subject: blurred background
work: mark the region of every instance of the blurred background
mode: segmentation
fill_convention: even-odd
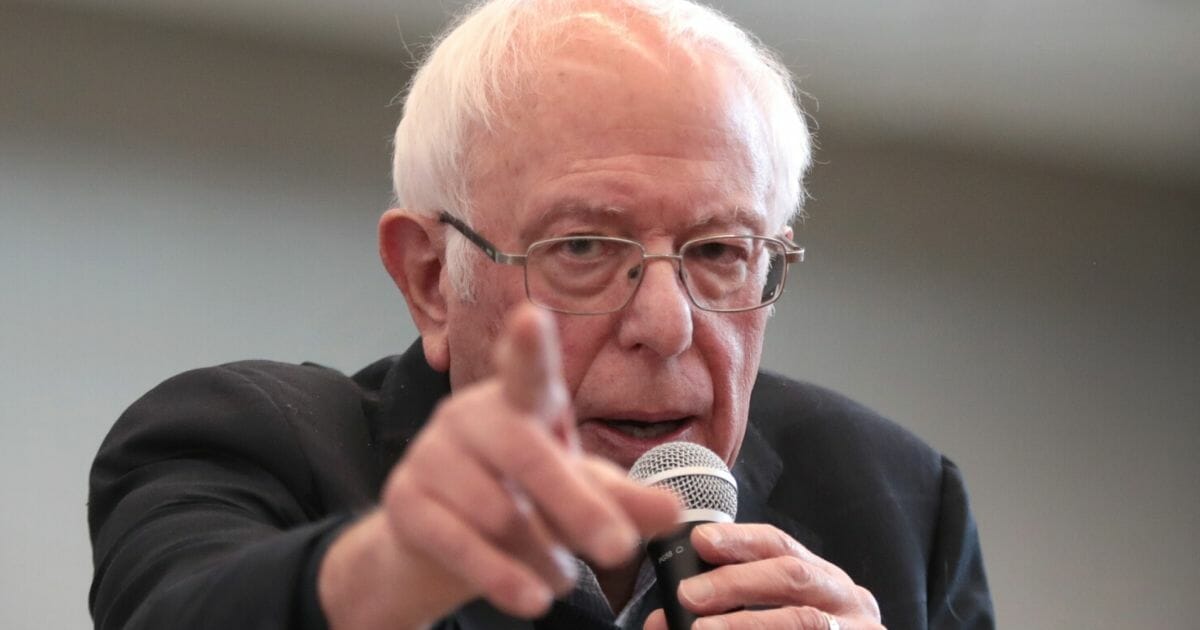
[[[1189,0],[726,1],[716,4],[782,54],[810,96],[805,103],[820,127],[808,220],[796,228],[811,257],[798,270],[767,338],[766,366],[841,390],[909,427],[962,465],[971,489],[1000,623],[1009,628],[1190,628],[1200,579],[1200,427],[1200,4]],[[324,363],[349,372],[406,346],[415,334],[402,301],[376,259],[373,229],[389,198],[389,135],[401,111],[393,103],[428,38],[462,3],[449,0],[49,0],[0,4],[0,465],[0,628],[86,628],[91,563],[85,523],[87,469],[104,434],[126,405],[165,377],[187,368],[253,357]]]

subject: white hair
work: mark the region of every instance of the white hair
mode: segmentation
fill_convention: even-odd
[[[394,142],[393,183],[397,206],[433,215],[443,210],[469,223],[472,210],[468,189],[470,161],[467,148],[472,132],[492,129],[500,103],[538,66],[537,54],[546,34],[553,35],[566,17],[588,11],[611,9],[612,13],[648,16],[670,43],[688,49],[708,49],[726,58],[740,76],[761,111],[771,168],[767,205],[770,213],[788,223],[800,213],[804,198],[803,177],[811,162],[811,139],[792,79],[784,65],[752,36],[717,11],[686,0],[490,0],[463,14],[438,39],[410,83]],[[469,245],[465,239],[452,237],[447,244],[447,261],[456,289],[468,300],[472,296],[468,261]]]

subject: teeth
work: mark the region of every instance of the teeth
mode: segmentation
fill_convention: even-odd
[[[639,439],[653,439],[670,433],[677,429],[680,423],[679,421],[674,421],[651,423],[620,421],[609,422],[609,425],[626,434]]]

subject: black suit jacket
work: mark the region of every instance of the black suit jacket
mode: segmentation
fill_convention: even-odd
[[[89,515],[95,569],[89,604],[97,628],[320,628],[325,626],[315,596],[315,573],[324,549],[344,523],[373,505],[386,474],[450,387],[446,376],[430,370],[417,343],[404,354],[379,361],[350,378],[320,366],[251,361],[186,372],[163,383],[130,406],[100,447],[91,473]],[[841,568],[876,596],[888,628],[990,628],[994,624],[978,540],[959,469],[905,430],[835,393],[763,372],[753,392],[749,427],[734,473],[739,479],[739,521],[772,523]],[[529,627],[476,602],[444,622],[446,628]],[[537,628],[605,627],[565,603],[558,603]]]

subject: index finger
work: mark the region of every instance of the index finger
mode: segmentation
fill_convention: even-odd
[[[783,556],[791,556],[812,564],[836,576],[846,576],[840,568],[814,553],[802,544],[775,526],[761,523],[704,523],[692,531],[691,540],[698,554],[708,562],[719,565],[734,563],[743,563]]]
[[[549,315],[531,304],[524,304],[516,309],[509,318],[497,346],[494,357],[504,397],[515,409],[550,420],[557,418],[567,407],[566,387],[562,380],[561,352],[554,324]]]

